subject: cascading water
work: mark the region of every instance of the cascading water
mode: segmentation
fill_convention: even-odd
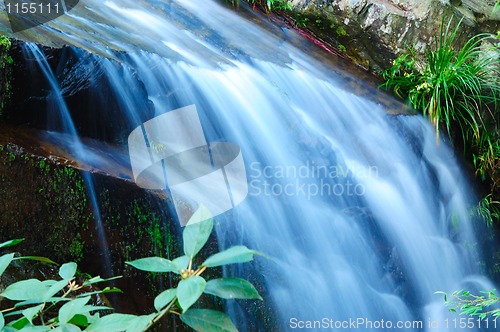
[[[241,146],[247,170],[249,194],[246,200],[220,220],[218,235],[222,246],[241,242],[270,256],[269,260],[259,258],[257,266],[225,271],[232,274],[250,273],[264,284],[272,323],[248,322],[247,309],[233,303],[228,309],[242,330],[274,328],[281,332],[298,326],[299,321],[332,319],[331,324],[354,321],[362,325],[340,326],[345,330],[398,330],[459,331],[435,292],[465,288],[488,289],[494,288],[478,268],[479,253],[470,249],[476,242],[468,210],[472,202],[468,183],[446,142],[437,145],[433,128],[419,116],[390,116],[378,102],[350,93],[352,78],[342,76],[290,44],[211,1],[198,2],[178,0],[164,4],[154,1],[88,2],[84,8],[70,12],[66,22],[51,22],[61,33],[47,28],[47,35],[55,34],[67,43],[105,54],[122,62],[125,69],[120,70],[107,59],[100,59],[100,66],[132,127],[142,118],[134,108],[145,104],[142,96],[131,95],[130,91],[145,89],[157,115],[190,104],[197,106],[208,141],[230,141]],[[108,45],[127,51],[125,56],[98,45]],[[282,32],[285,39],[297,38],[288,32]],[[327,331],[339,326],[327,325]],[[400,321],[406,328],[396,328]],[[476,325],[467,331],[480,330]]]
[[[60,86],[44,54],[36,44],[30,43],[26,43],[25,52],[29,54],[27,57],[34,59],[37,63],[47,79],[50,86],[51,92],[47,97],[47,102],[50,113],[59,115],[60,124],[59,131],[70,135],[71,141],[71,150],[77,159],[84,161],[87,157],[87,153],[83,146],[72,118],[63,96]],[[94,186],[94,181],[90,172],[81,172],[84,179],[97,227],[97,233],[99,237],[99,243],[103,257],[104,267],[104,273],[107,275],[112,275],[111,264],[106,236],[102,223],[96,192]]]

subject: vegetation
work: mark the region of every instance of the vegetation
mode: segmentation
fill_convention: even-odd
[[[482,291],[480,296],[472,294],[468,291],[462,290],[453,292],[451,296],[451,300],[449,299],[447,294],[443,292],[437,292],[435,293],[444,295],[445,304],[450,307],[449,312],[457,312],[462,315],[475,316],[484,319],[490,315],[495,318],[500,317],[500,309],[496,305],[500,302],[500,298],[496,297],[495,290],[489,291]]]
[[[0,116],[6,105],[11,96],[11,68],[13,63],[13,59],[9,54],[11,47],[11,43],[10,39],[4,36],[0,36]]]
[[[203,294],[209,294],[225,299],[262,299],[253,285],[244,279],[236,278],[221,278],[207,281],[201,276],[207,269],[235,263],[243,263],[253,260],[254,255],[258,253],[243,246],[233,247],[209,257],[196,267],[194,258],[205,245],[213,229],[213,221],[205,207],[201,207],[190,220],[183,232],[183,242],[184,256],[171,260],[159,257],[147,257],[126,263],[140,270],[157,273],[173,273],[178,275],[177,287],[165,290],[154,299],[155,312],[148,315],[137,315],[113,313],[105,315],[112,307],[93,305],[92,300],[96,295],[113,292],[120,292],[119,289],[107,287],[101,290],[91,290],[89,286],[111,280],[116,278],[104,279],[96,277],[80,282],[75,277],[78,264],[71,262],[60,266],[57,280],[42,280],[32,279],[16,281],[4,289],[0,294],[2,298],[10,300],[10,306],[0,310],[0,330],[5,331],[29,330],[34,331],[127,331],[131,332],[148,330],[164,316],[168,314],[177,315],[186,324],[197,331],[238,331],[226,313],[208,309],[193,308]],[[0,277],[13,261],[21,259],[33,259],[56,264],[48,259],[37,257],[15,257],[15,253],[7,253],[0,257]],[[0,249],[17,244],[23,240],[13,240],[0,244]],[[2,307],[8,301],[1,301]]]
[[[386,81],[384,86],[390,88],[399,96],[409,101],[415,109],[420,110],[435,125],[437,140],[442,126],[453,141],[463,144],[466,155],[470,157],[478,175],[483,180],[490,180],[490,192],[482,199],[472,213],[481,218],[491,227],[500,219],[499,189],[500,185],[500,137],[498,124],[500,92],[499,72],[500,68],[500,50],[494,35],[482,34],[475,36],[459,49],[453,44],[461,23],[451,30],[452,20],[446,26],[443,21],[440,36],[435,37],[435,47],[426,53],[425,61],[420,60],[414,49],[410,49],[407,53],[395,59],[392,67],[383,72],[383,77]],[[444,295],[444,300],[450,311],[484,319],[491,314],[495,318],[500,316],[500,310],[497,305],[499,300],[494,291],[484,292],[480,295],[475,295],[467,291],[461,290],[453,293],[450,300],[444,292],[436,292]],[[495,11],[499,9],[500,5],[496,3]]]
[[[259,6],[266,9],[266,11],[270,12],[271,11],[288,11],[293,9],[293,7],[291,3],[290,4],[288,0],[243,0],[253,5],[254,6]],[[231,3],[233,5],[238,5],[240,0],[225,0]]]
[[[420,110],[430,119],[436,130],[437,139],[439,139],[440,128],[444,127],[450,137],[456,141],[455,136],[461,137],[466,155],[470,156],[478,174],[484,180],[491,178],[491,192],[481,206],[478,212],[484,212],[484,207],[489,209],[488,217],[498,216],[499,209],[497,195],[499,183],[496,177],[500,164],[500,147],[497,109],[500,101],[499,66],[500,50],[496,44],[491,42],[495,37],[489,34],[481,34],[472,38],[457,51],[454,41],[461,23],[451,30],[452,20],[446,26],[443,22],[440,35],[435,38],[435,48],[426,53],[425,61],[420,60],[414,49],[410,49],[407,53],[394,60],[392,67],[383,72],[384,86],[392,89],[396,95],[408,100],[416,110]]]

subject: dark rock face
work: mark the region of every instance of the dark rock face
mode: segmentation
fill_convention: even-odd
[[[493,14],[493,8],[495,1],[469,0],[448,2],[444,0],[338,0],[292,0],[298,14],[308,18],[307,28],[311,29],[318,37],[338,47],[350,58],[355,62],[367,68],[378,70],[389,67],[392,60],[411,46],[423,54],[434,41],[434,36],[439,35],[442,22],[448,23],[449,19],[454,18],[454,25],[462,18],[463,23],[456,40],[458,45],[465,43],[470,37],[479,32],[487,32],[496,33],[500,28],[500,12]]]
[[[4,110],[8,103],[11,95],[11,85],[12,63],[13,61],[10,55],[11,41],[7,38],[3,36],[0,36],[0,115],[2,115],[2,111]]]

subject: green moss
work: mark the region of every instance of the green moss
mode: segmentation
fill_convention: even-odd
[[[338,36],[347,36],[347,33],[345,29],[341,26],[337,27],[335,31]]]
[[[13,237],[27,237],[25,243],[31,247],[24,249],[38,254],[52,257],[58,261],[77,260],[83,258],[84,247],[84,234],[88,232],[91,216],[88,207],[84,181],[79,172],[68,166],[59,165],[50,160],[37,156],[31,155],[21,148],[13,144],[8,144],[0,147],[0,167],[2,175],[0,182],[0,205],[8,207],[0,216],[0,236]]]
[[[11,79],[13,59],[9,54],[11,47],[11,43],[10,39],[4,36],[0,36],[0,116],[7,104],[7,103],[11,96],[12,90]]]

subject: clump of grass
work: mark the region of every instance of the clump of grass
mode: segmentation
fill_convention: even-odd
[[[393,65],[381,74],[385,80],[384,86],[393,90],[395,94],[409,101],[415,109],[420,110],[432,123],[436,130],[436,136],[438,141],[441,126],[445,128],[450,138],[457,136],[462,138],[466,154],[471,157],[477,173],[484,180],[491,179],[491,194],[481,201],[478,210],[488,223],[500,217],[497,197],[500,187],[500,137],[498,125],[500,93],[500,49],[494,35],[488,34],[479,34],[472,38],[461,47],[456,49],[455,41],[461,22],[453,29],[451,19],[448,24],[442,24],[440,35],[435,37],[435,47],[427,51],[423,62],[414,49],[410,48],[407,53],[394,60]]]
[[[396,59],[392,67],[383,72],[384,86],[391,87],[398,96],[409,100],[414,108],[423,112],[430,120],[436,128],[436,133],[439,134],[440,125],[444,126],[450,135],[453,126],[458,124],[465,142],[471,139],[481,141],[481,131],[486,129],[485,118],[494,118],[494,110],[499,99],[498,70],[499,53],[498,48],[492,48],[485,50],[483,43],[494,37],[489,34],[479,34],[472,38],[462,47],[458,50],[453,46],[461,23],[451,30],[452,20],[446,25],[442,25],[440,35],[435,37],[435,47],[426,53],[426,61],[422,64],[414,49]]]

